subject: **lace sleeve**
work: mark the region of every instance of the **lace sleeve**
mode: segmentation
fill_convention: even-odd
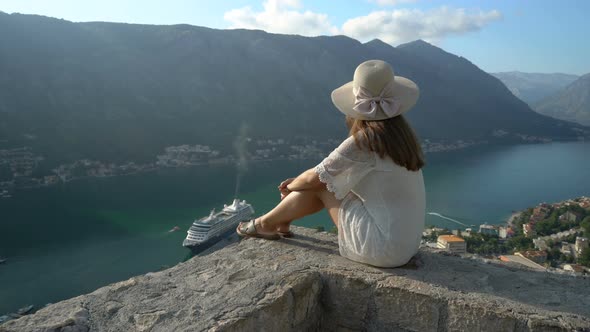
[[[359,148],[354,141],[354,137],[349,137],[335,150],[319,164],[314,168],[321,182],[325,183],[329,191],[334,193],[337,199],[342,199],[353,189],[356,184],[374,168],[375,164],[375,157],[374,153]]]

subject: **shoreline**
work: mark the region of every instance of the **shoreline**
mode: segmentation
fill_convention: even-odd
[[[508,225],[513,225],[514,221],[521,216],[524,210],[520,210],[522,211],[517,211],[512,213],[508,219],[506,219],[505,224]]]
[[[6,187],[6,195],[0,195],[0,200],[11,198],[14,191],[36,189],[54,186],[80,180],[95,178],[108,178],[140,174],[169,169],[185,169],[204,166],[221,165],[231,165],[236,163],[236,160],[226,157],[218,159],[212,159],[204,162],[190,163],[184,165],[164,166],[157,165],[147,166],[145,168],[118,174],[106,175],[87,175],[67,178],[53,174],[58,177],[59,181],[48,183],[44,183],[33,185],[25,185],[17,187],[12,183],[12,188]],[[554,139],[548,142],[542,141],[524,141],[516,143],[483,141],[473,142],[466,142],[442,149],[436,148],[428,149],[428,146],[423,146],[423,151],[425,155],[431,154],[436,155],[474,149],[483,146],[491,147],[498,146],[508,146],[548,144],[579,143],[584,143],[588,141],[584,140],[576,140]],[[251,163],[271,162],[278,161],[299,160],[299,161],[319,159],[324,158],[318,155],[316,159],[308,157],[302,158],[282,157],[263,159],[252,159],[247,162]],[[433,143],[437,145],[443,143]],[[327,156],[327,153],[322,156]]]

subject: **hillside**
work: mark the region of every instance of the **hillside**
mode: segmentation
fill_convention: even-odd
[[[83,158],[111,161],[150,160],[166,146],[184,144],[207,144],[229,152],[240,127],[247,125],[252,138],[338,138],[345,134],[343,117],[330,103],[330,91],[350,80],[355,67],[364,60],[378,58],[390,62],[398,74],[411,78],[421,87],[421,97],[415,109],[407,115],[422,139],[434,140],[489,140],[495,130],[500,129],[513,135],[504,136],[517,140],[517,134],[563,139],[575,139],[574,125],[537,114],[512,94],[500,81],[484,72],[465,59],[448,53],[423,41],[417,41],[396,48],[377,40],[364,44],[344,36],[310,38],[291,35],[280,35],[248,30],[220,30],[184,25],[162,26],[107,23],[78,23],[38,16],[0,13],[0,120],[0,148],[27,146],[43,156],[48,166]]]
[[[538,112],[552,117],[579,123],[585,125],[590,126],[590,73],[582,76],[562,90],[538,102],[534,107]]]
[[[513,94],[530,105],[533,105],[544,98],[561,90],[576,80],[579,76],[560,73],[528,73],[513,71],[511,72],[500,72],[491,74],[501,80],[510,90]]]

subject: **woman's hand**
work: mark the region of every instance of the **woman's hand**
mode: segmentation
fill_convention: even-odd
[[[279,190],[281,194],[281,200],[285,198],[291,191],[286,187],[296,178],[289,178],[280,183],[280,184],[278,187]]]
[[[282,190],[287,188],[287,186],[296,178],[289,178],[283,181],[282,181],[278,187],[279,190]]]
[[[280,194],[280,199],[282,200],[286,197],[291,193],[291,191],[285,190],[283,191],[281,191]]]

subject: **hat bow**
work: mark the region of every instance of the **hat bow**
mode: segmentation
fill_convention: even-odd
[[[393,97],[393,79],[387,84],[385,85],[379,95],[375,97],[366,89],[361,86],[357,88],[353,88],[353,93],[355,97],[355,103],[352,109],[360,115],[367,118],[373,119],[377,116],[378,104],[388,117],[393,117],[398,115],[401,106],[398,100]]]

